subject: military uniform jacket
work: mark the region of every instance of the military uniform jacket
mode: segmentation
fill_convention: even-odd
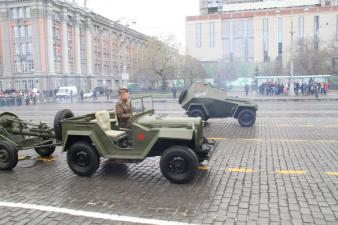
[[[131,128],[132,122],[132,109],[130,101],[126,102],[124,102],[121,100],[119,100],[116,104],[116,113],[118,121],[120,127],[125,128]]]

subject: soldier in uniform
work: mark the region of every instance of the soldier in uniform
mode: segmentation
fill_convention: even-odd
[[[130,129],[132,125],[132,109],[131,104],[128,100],[128,89],[124,88],[121,88],[119,91],[120,100],[116,103],[116,112],[119,126],[122,128],[125,128]]]

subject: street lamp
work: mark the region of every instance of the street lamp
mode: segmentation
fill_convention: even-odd
[[[136,22],[132,20],[123,17],[113,22],[118,23],[122,26],[122,38],[121,42],[122,50],[122,65],[123,67],[122,72],[120,75],[120,84],[123,88],[127,88],[128,83],[129,79],[129,74],[127,68],[127,53],[126,46],[125,29],[131,25],[132,24],[136,24]]]
[[[293,17],[291,17],[291,30],[290,32],[291,36],[290,53],[290,79],[289,92],[289,96],[293,96],[295,95],[294,90],[294,70],[293,53],[293,36],[295,32],[293,30]]]

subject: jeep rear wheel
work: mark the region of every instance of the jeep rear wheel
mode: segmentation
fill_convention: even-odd
[[[76,143],[75,143],[68,149],[67,154],[67,159],[68,165],[72,171],[76,174],[80,176],[90,176],[95,173],[99,166],[100,162],[100,157],[97,152],[94,146],[86,142],[78,142]]]
[[[160,168],[162,173],[165,178],[174,183],[178,183],[179,184],[188,182],[194,178],[197,172],[199,161],[197,156],[190,148],[183,146],[174,146],[169,148],[162,154],[160,162]]]
[[[18,151],[15,145],[10,142],[6,141],[1,141],[0,144],[0,169],[3,170],[10,170],[14,168],[17,164],[18,160]]]
[[[239,122],[241,126],[246,127],[250,127],[255,123],[256,119],[256,112],[252,110],[248,109],[243,109],[245,110],[241,110],[238,115],[238,122]]]
[[[208,119],[204,112],[202,110],[198,109],[194,109],[190,111],[189,110],[188,116],[191,117],[201,117],[203,121],[207,121]]]

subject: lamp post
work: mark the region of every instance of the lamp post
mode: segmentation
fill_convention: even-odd
[[[294,90],[294,70],[293,53],[293,37],[294,33],[293,28],[293,17],[291,17],[291,29],[290,33],[291,37],[290,50],[290,77],[289,92],[289,96],[293,96],[295,95]]]
[[[122,38],[121,42],[122,52],[122,72],[120,75],[120,86],[124,88],[127,88],[128,83],[129,79],[129,75],[127,67],[127,54],[126,35],[126,31],[125,29],[131,25],[129,24],[136,24],[136,22],[125,18],[120,18],[116,21],[114,22],[119,23],[121,23],[122,28],[121,33],[122,31]]]

